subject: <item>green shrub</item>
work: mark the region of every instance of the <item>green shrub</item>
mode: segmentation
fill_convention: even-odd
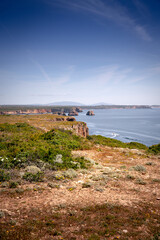
[[[135,149],[141,149],[146,150],[149,148],[145,145],[137,142],[129,142],[131,143],[126,143],[128,147],[128,148]]]
[[[146,185],[146,181],[145,183],[142,179],[138,178],[137,180],[136,178],[136,184],[142,185]]]
[[[154,181],[152,182],[160,183],[160,179],[155,178],[151,180]]]
[[[137,166],[132,167],[135,171],[144,172],[146,172],[146,168],[144,166],[140,165],[135,165]]]
[[[155,155],[160,154],[160,144],[156,144],[158,145],[153,145],[149,147],[148,152],[148,153],[155,154]]]
[[[10,181],[12,182],[9,182],[9,188],[16,188],[18,185],[18,183],[14,181]]]
[[[10,176],[9,173],[5,173],[5,171],[1,169],[0,170],[0,182],[2,182],[10,180]]]
[[[35,174],[33,174],[28,172],[24,174],[23,179],[24,179],[30,182],[39,182],[43,181],[44,174],[42,173],[44,172],[39,172]]]
[[[156,165],[152,162],[146,162],[145,165],[152,166]]]
[[[109,138],[103,137],[105,136],[97,135],[92,135],[87,137],[88,139],[89,140],[96,144],[104,145],[112,147],[128,148],[133,149],[142,149],[146,150],[149,148],[143,144],[136,142],[125,143],[121,141],[115,139]]]
[[[26,123],[18,123],[16,124],[0,124],[0,128],[3,132],[0,139],[0,167],[9,169],[14,167],[19,168],[25,167],[34,163],[36,166],[36,162],[42,161],[47,162],[54,168],[62,169],[71,168],[76,168],[78,165],[71,163],[74,161],[71,155],[71,151],[75,149],[89,149],[89,141],[81,137],[77,136],[73,134],[69,131],[54,129],[46,133],[44,133],[40,130],[36,128],[30,126]],[[54,161],[57,155],[57,154],[61,154],[63,158],[63,164],[59,164]],[[83,161],[80,161],[81,166],[84,167]]]
[[[131,175],[127,175],[126,178],[129,180],[134,180],[135,178],[135,177]]]

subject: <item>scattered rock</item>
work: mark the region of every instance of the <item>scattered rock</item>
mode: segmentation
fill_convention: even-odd
[[[106,167],[104,168],[103,169],[103,174],[105,175],[107,175],[114,172],[112,171],[115,171],[115,168],[113,167]]]
[[[113,156],[106,156],[107,159],[113,159]]]

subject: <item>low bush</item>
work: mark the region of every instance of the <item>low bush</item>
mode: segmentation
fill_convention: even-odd
[[[90,142],[86,139],[75,135],[70,131],[54,129],[46,133],[36,128],[32,127],[26,123],[18,123],[16,124],[0,124],[0,128],[3,133],[0,139],[0,167],[5,169],[16,168],[23,168],[34,163],[36,165],[37,162],[42,161],[50,164],[51,168],[56,169],[78,168],[79,164],[73,164],[74,160],[71,155],[71,151],[77,149],[90,149]],[[60,164],[55,161],[57,155],[62,155],[63,162]],[[81,159],[75,161],[79,162],[81,167],[84,168],[84,161]]]
[[[136,142],[125,143],[121,141],[115,139],[109,138],[103,137],[105,136],[97,135],[93,135],[86,137],[95,144],[106,145],[106,146],[115,147],[123,148],[138,149],[142,149],[146,150],[149,148],[143,144]]]
[[[153,145],[149,147],[148,152],[148,153],[155,154],[155,155],[160,154],[160,144],[156,144],[158,145]]]
[[[9,182],[9,188],[16,188],[18,185],[18,183],[14,181],[10,181],[12,182]]]
[[[4,170],[0,169],[0,182],[2,182],[10,180],[10,176],[8,172],[7,174]]]
[[[43,172],[39,172],[35,174],[33,174],[28,172],[24,174],[23,179],[24,179],[30,182],[42,182],[43,181],[44,173]]]
[[[140,165],[137,165],[133,167],[132,166],[133,170],[141,172],[146,172],[146,168],[144,166]]]

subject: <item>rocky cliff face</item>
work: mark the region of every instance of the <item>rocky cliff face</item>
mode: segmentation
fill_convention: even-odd
[[[24,114],[40,114],[51,113],[51,109],[29,109],[27,110],[23,110],[9,111],[0,112],[1,115],[9,114],[9,115]]]
[[[80,122],[76,125],[73,125],[73,132],[77,133],[75,134],[81,136],[86,138],[89,134],[89,130],[86,123]]]
[[[82,137],[87,137],[89,133],[88,127],[87,127],[86,123],[82,122],[77,122],[74,116],[62,116],[51,114],[39,114],[42,113],[43,109],[39,109],[42,111],[35,109],[34,110],[25,111],[25,114],[19,111],[20,112],[15,111],[9,112],[8,110],[7,114],[12,114],[12,118],[8,117],[10,116],[5,116],[3,111],[2,113],[1,120],[2,123],[8,122],[8,118],[10,123],[14,124],[18,122],[26,122],[31,125],[35,127],[39,128],[46,132],[51,130],[52,129],[60,129],[69,130],[73,132],[75,134]]]
[[[75,124],[67,126],[62,126],[64,125],[57,127],[60,129],[69,130],[73,132],[74,134],[79,136],[84,137],[86,138],[89,134],[89,130],[86,123],[82,122],[78,122]]]

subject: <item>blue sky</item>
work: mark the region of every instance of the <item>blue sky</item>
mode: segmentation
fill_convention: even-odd
[[[0,4],[0,104],[45,104],[57,101],[75,101],[87,104],[99,102],[103,102],[115,104],[160,104],[160,0],[154,0],[52,0],[4,0]]]

